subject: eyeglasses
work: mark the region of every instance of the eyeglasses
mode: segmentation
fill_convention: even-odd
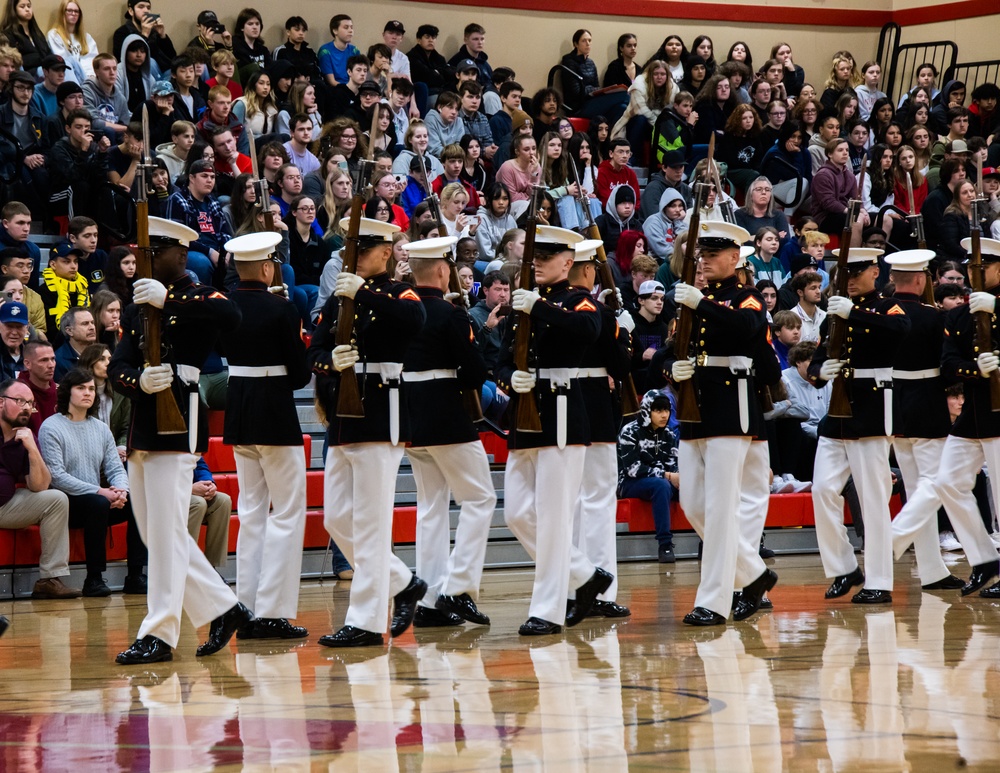
[[[12,397],[5,395],[0,395],[0,399],[7,400],[11,400],[17,404],[20,409],[29,408],[33,413],[37,411],[34,400]]]
[[[353,134],[342,134],[341,136],[341,140],[354,140],[358,139],[356,135],[352,133]]]
[[[787,114],[787,111],[783,110],[775,110],[769,112],[770,117],[771,116],[783,116]]]
[[[768,187],[755,187],[750,190],[754,193],[761,192],[768,192],[768,193],[772,192],[772,188]]]
[[[283,179],[287,181],[288,180],[302,180],[302,176],[300,175],[294,175],[286,174]]]
[[[15,82],[13,85],[13,90],[33,91],[34,87],[33,85],[19,82]]]
[[[295,211],[306,213],[311,213],[316,212],[315,206],[301,206]]]

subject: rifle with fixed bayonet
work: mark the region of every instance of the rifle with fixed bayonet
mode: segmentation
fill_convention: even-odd
[[[927,245],[923,217],[916,209],[911,172],[906,172],[906,181],[909,209],[907,218],[910,222],[919,249],[926,249]],[[923,271],[926,279],[923,299],[926,304],[935,305],[933,279],[929,267]]]
[[[975,292],[986,292],[981,246],[982,225],[981,208],[984,202],[982,191],[982,158],[976,157],[977,171],[976,196],[972,203],[970,230],[971,248],[968,269],[971,290]],[[992,313],[985,311],[974,313],[975,332],[974,341],[976,349],[981,352],[994,352]],[[1000,411],[1000,371],[994,370],[989,375],[991,411]]]

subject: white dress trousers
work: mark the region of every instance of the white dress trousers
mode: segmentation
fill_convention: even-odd
[[[680,441],[678,467],[681,482],[680,503],[685,515],[704,543],[699,587],[695,599],[695,606],[707,609],[727,618],[731,614],[733,587],[744,587],[757,577],[747,566],[739,565],[741,535],[740,526],[740,486],[743,479],[743,469],[751,444],[750,437],[715,437]]]
[[[740,505],[739,528],[741,537],[738,549],[738,561],[737,578],[752,575],[751,582],[766,571],[766,565],[760,557],[760,543],[765,525],[770,499],[770,461],[767,441],[754,441],[750,445],[743,468],[743,479],[740,490]],[[742,590],[743,585],[737,585],[736,590]]]
[[[998,553],[982,521],[975,498],[972,492],[976,476],[985,462],[992,482],[991,489],[995,513],[1000,511],[1000,438],[972,439],[949,436],[946,440],[936,479],[938,493],[970,565],[974,566],[998,560]]]
[[[475,601],[478,597],[490,528],[497,500],[490,473],[489,464],[482,442],[477,441],[467,443],[409,448],[407,453],[415,479],[417,491],[416,574],[428,583],[428,590],[420,605],[433,608],[439,595],[453,596],[468,593]],[[450,524],[449,507],[452,494],[461,508],[453,547],[450,551]]]
[[[864,517],[865,545],[865,588],[891,591],[893,587],[893,569],[891,535],[891,518],[888,505],[891,492],[891,474],[888,461],[889,441],[886,436],[847,440],[820,437],[815,458],[812,493],[817,539],[825,574],[830,578],[850,574],[859,566],[844,523],[844,500],[841,493],[852,475]]]
[[[569,591],[585,583],[594,574],[594,566],[572,543],[571,537],[575,504],[580,492],[586,450],[585,446],[568,446],[563,449],[548,447],[510,451],[505,470],[505,518],[509,528],[535,562],[535,574],[529,616],[560,625],[564,624]]]
[[[129,455],[128,474],[133,510],[140,535],[149,550],[148,573],[147,615],[139,629],[138,639],[151,634],[172,647],[178,646],[182,608],[196,628],[203,626],[232,608],[237,602],[236,596],[212,566],[188,531],[187,524],[193,472],[199,456],[187,453],[135,451]]]
[[[329,446],[325,467],[324,488],[324,525],[355,571],[351,586],[349,607],[344,623],[369,632],[383,633],[387,631],[390,599],[406,588],[412,579],[412,572],[392,551],[392,528],[395,482],[404,448],[387,443],[374,442]]]
[[[607,591],[597,598],[615,602],[618,588],[616,515],[617,511],[617,445],[610,443],[594,443],[586,448],[581,489],[575,508],[575,518],[573,534],[574,544],[586,557],[590,563],[611,573],[615,578]]]
[[[897,437],[893,439],[895,454],[906,492],[906,504],[893,520],[891,530],[894,556],[898,561],[912,542],[914,548],[920,582],[924,585],[938,581],[950,575],[941,555],[937,526],[937,512],[941,504],[935,481],[946,440],[942,438],[925,439]]]
[[[302,446],[236,445],[235,460],[239,486],[238,516],[240,523],[237,545],[237,597],[260,618],[296,618],[300,583],[306,512],[306,470]]]

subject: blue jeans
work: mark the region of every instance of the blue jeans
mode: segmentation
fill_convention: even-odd
[[[212,283],[215,267],[211,260],[206,254],[193,250],[189,249],[187,259],[187,269],[193,272],[198,277],[198,281],[206,285],[211,285]]]
[[[672,546],[672,535],[670,525],[670,513],[671,501],[676,495],[676,489],[664,478],[646,478],[632,479],[626,478],[619,486],[620,498],[635,498],[652,503],[652,509],[657,541],[661,548]]]

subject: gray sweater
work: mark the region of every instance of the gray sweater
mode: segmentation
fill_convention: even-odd
[[[97,418],[89,417],[84,422],[73,422],[68,416],[56,413],[43,422],[38,433],[41,454],[50,471],[52,479],[51,487],[72,496],[98,493],[102,470],[110,486],[128,490],[128,478],[119,456],[114,438],[109,427]]]

